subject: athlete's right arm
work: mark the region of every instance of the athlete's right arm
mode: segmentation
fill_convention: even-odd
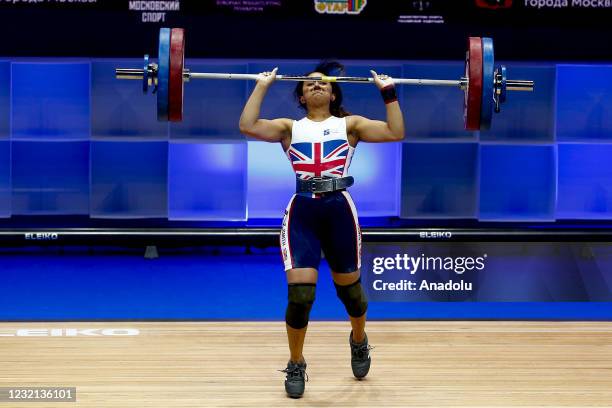
[[[290,136],[292,120],[284,118],[269,120],[259,118],[261,105],[267,91],[276,78],[277,67],[275,69],[267,73],[261,73],[253,91],[245,105],[240,118],[239,126],[242,133],[260,140],[270,142],[280,142],[285,138]]]

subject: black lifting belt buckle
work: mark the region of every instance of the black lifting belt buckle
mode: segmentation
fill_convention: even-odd
[[[296,179],[296,193],[323,193],[343,190],[353,185],[354,179],[351,175],[346,177],[332,178],[324,178],[316,177],[308,180]]]

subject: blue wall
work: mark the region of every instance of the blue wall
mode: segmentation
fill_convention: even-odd
[[[114,67],[140,67],[140,59],[74,60],[40,59],[0,61],[0,218],[15,215],[55,215],[88,214],[93,218],[166,218],[171,220],[236,221],[265,218],[279,221],[293,189],[292,171],[280,147],[246,139],[238,130],[238,119],[253,82],[193,80],[185,86],[185,122],[168,124],[155,120],[155,97],[142,94],[138,81],[119,81],[114,78]],[[612,66],[541,63],[507,63],[510,78],[536,80],[535,92],[512,92],[489,131],[467,132],[463,130],[463,93],[453,88],[404,86],[399,93],[408,131],[404,143],[359,145],[351,169],[358,182],[351,190],[361,217],[399,217],[407,219],[466,219],[486,221],[550,221],[570,219],[612,219],[612,161],[608,160],[612,140]],[[367,75],[369,66],[397,77],[457,78],[463,71],[463,62],[345,61],[349,75]],[[316,61],[287,61],[191,60],[187,64],[194,71],[260,72],[277,65],[283,73],[304,73],[311,69]],[[384,118],[384,106],[374,86],[344,84],[345,104],[351,112],[379,119]],[[271,88],[262,108],[262,117],[298,117],[302,115],[291,95],[294,83],[278,83]]]
[[[283,320],[287,296],[287,287],[278,248],[271,248],[246,255],[243,248],[226,247],[215,253],[211,250],[200,252],[189,250],[182,253],[162,253],[160,258],[155,260],[144,259],[141,253],[114,252],[109,254],[99,253],[89,254],[83,249],[70,249],[65,253],[59,253],[24,250],[20,253],[1,253],[2,267],[2,285],[0,289],[0,321],[95,320],[198,319]],[[424,299],[416,302],[371,301],[368,310],[368,319],[552,319],[575,320],[612,320],[612,302],[520,302],[434,301]],[[312,320],[345,320],[347,316],[343,306],[337,298],[327,263],[322,261],[317,288],[317,293],[311,316]]]

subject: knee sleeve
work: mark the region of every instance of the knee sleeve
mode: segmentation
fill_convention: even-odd
[[[357,281],[349,285],[343,286],[335,284],[337,295],[345,306],[346,310],[351,317],[360,317],[364,315],[367,310],[368,303],[361,282],[360,277]]]
[[[291,327],[295,329],[301,329],[307,326],[309,318],[309,314],[315,299],[315,294],[316,284],[288,284],[288,302],[285,321]]]

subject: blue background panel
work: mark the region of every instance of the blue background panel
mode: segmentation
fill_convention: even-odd
[[[239,118],[246,101],[247,81],[241,80],[205,80],[201,79],[191,81],[185,84],[184,92],[184,110],[183,121],[179,123],[174,122],[170,124],[170,138],[175,139],[193,139],[205,141],[218,140],[239,140],[244,139],[239,130]],[[186,65],[192,72],[214,72],[247,73],[247,64],[230,64],[221,62],[217,63],[206,63],[195,61],[186,61]]]
[[[554,121],[555,71],[555,66],[551,64],[524,64],[512,63],[506,64],[508,79],[527,79],[535,81],[535,87],[533,92],[508,91],[506,103],[502,104],[500,114],[493,113],[492,125],[490,130],[480,132],[480,140],[487,141],[515,142],[523,144],[549,142],[554,141]]]
[[[247,142],[225,143],[172,143],[169,147],[168,191],[169,195],[169,218],[175,220],[218,220],[231,221],[246,220],[247,184]]]
[[[10,103],[11,83],[10,79],[11,71],[11,63],[6,61],[0,61],[0,140],[10,137]]]
[[[62,142],[36,141],[12,141],[12,212],[16,215],[59,215],[88,214],[89,206],[89,141],[66,141]]]
[[[612,81],[612,65],[558,65],[557,70],[557,95],[556,99],[557,137],[559,141],[590,141],[612,142]]]
[[[554,146],[537,146],[481,145],[480,196],[480,220],[502,221],[553,220],[556,197],[556,150]]]
[[[558,187],[557,219],[612,219],[612,159],[612,144],[562,144],[558,145],[558,158],[559,164]]]
[[[355,178],[355,185],[348,189],[354,200],[359,217],[399,216],[399,206],[401,179],[400,171],[401,163],[401,143],[371,143],[359,142],[356,148],[348,173]]]
[[[305,112],[298,107],[298,103],[292,95],[297,82],[289,82],[278,81],[271,86],[268,91],[261,107],[260,117],[266,119],[283,118],[298,119],[305,116]],[[251,63],[248,68],[250,73],[256,74],[262,72],[269,71],[278,65],[279,69],[277,72],[287,74],[303,75],[308,72],[312,71],[318,62],[288,62],[268,61],[259,61],[256,63]],[[248,81],[248,92],[251,93],[255,85],[255,81]]]
[[[355,185],[348,189],[355,203],[359,217],[397,216],[399,212],[399,203],[401,143],[368,143],[360,142],[357,147],[348,173],[355,178]],[[249,218],[276,218],[281,220],[289,200],[295,191],[295,174],[279,143],[249,142],[249,166],[248,170],[249,184],[248,202],[249,210]]]
[[[92,62],[91,77],[91,96],[92,113],[91,118],[92,138],[99,139],[119,138],[123,140],[130,139],[153,140],[168,140],[168,123],[156,121],[156,100],[155,95],[151,95],[152,89],[150,87],[148,95],[143,94],[141,82],[126,80],[116,80],[114,69],[118,67],[133,68],[142,68],[143,59],[130,59],[128,60],[96,61]]]
[[[429,143],[404,143],[402,147],[402,201],[401,216],[405,218],[472,218],[476,217],[478,182],[478,145],[474,143],[445,143],[441,144]]]
[[[167,190],[168,142],[131,142],[91,141],[91,196],[90,213],[93,218],[167,218]]]
[[[343,94],[343,104],[346,110],[352,114],[364,116],[371,119],[386,120],[386,107],[378,89],[375,84],[371,83],[367,84],[359,83],[354,84],[350,83],[339,83]],[[402,68],[400,64],[386,64],[382,62],[377,62],[374,66],[370,64],[359,65],[354,63],[346,64],[346,72],[348,76],[367,77],[371,77],[370,69],[374,68],[378,74],[385,74],[394,77],[401,77],[402,73]],[[400,105],[404,101],[400,99]],[[401,97],[401,93],[397,95]]]
[[[31,140],[88,140],[90,135],[90,63],[12,63],[12,139]]]
[[[0,140],[0,218],[10,217],[11,213],[11,162],[10,158],[11,148],[11,142],[7,140]]]
[[[247,198],[249,218],[273,218],[279,220],[279,226],[286,207],[295,190],[295,174],[287,157],[283,151],[280,143],[270,143],[249,140],[248,145],[248,194]]]
[[[406,141],[417,139],[424,139],[433,141],[452,140],[476,140],[476,133],[464,131],[463,105],[464,92],[455,87],[444,87],[400,85],[403,97],[400,102],[405,117],[406,135]],[[454,79],[458,79],[463,76],[464,68],[464,62],[416,62],[403,65],[403,78]]]

